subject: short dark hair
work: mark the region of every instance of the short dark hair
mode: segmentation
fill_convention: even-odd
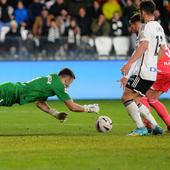
[[[129,24],[137,22],[140,22],[141,20],[140,14],[139,13],[135,13],[130,19]]]
[[[147,1],[142,1],[140,4],[140,10],[142,10],[146,12],[148,14],[153,14],[156,8],[156,7],[155,3],[151,0],[145,0]]]
[[[69,76],[74,79],[76,78],[72,70],[68,68],[65,68],[61,70],[58,74],[60,76]]]

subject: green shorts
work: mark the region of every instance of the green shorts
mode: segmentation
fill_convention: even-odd
[[[19,93],[16,85],[12,83],[8,82],[6,83],[4,83],[0,85],[0,106],[12,106],[14,104],[19,102]]]

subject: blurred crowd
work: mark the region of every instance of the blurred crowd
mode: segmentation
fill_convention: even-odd
[[[21,0],[0,0],[0,37],[1,45],[5,44],[5,47],[9,46],[11,53],[16,53],[17,49],[20,44],[16,42],[15,38],[20,38],[24,41],[26,48],[21,50],[24,54],[34,49],[34,46],[38,46],[43,45],[44,48],[48,49],[59,48],[59,44],[65,44],[60,40],[62,36],[67,40],[68,44],[63,47],[73,49],[75,48],[74,44],[78,42],[82,37],[87,36],[113,36],[113,37],[130,35],[129,20],[134,13],[138,11],[140,0]],[[157,6],[157,10],[155,12],[155,17],[161,24],[164,28],[166,34],[170,37],[170,0],[154,0]]]

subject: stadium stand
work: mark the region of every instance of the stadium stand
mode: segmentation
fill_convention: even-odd
[[[67,59],[76,60],[82,60],[90,59],[88,60],[100,59],[100,54],[110,56],[111,59],[120,59],[116,56],[123,55],[128,58],[130,50],[131,52],[134,48],[133,42],[136,36],[131,34],[128,22],[131,16],[138,11],[140,0],[85,0],[87,1],[79,0],[29,0],[31,1],[23,0],[0,0],[0,60],[63,60]],[[154,0],[157,5],[157,9],[155,12],[155,17],[158,22],[160,22],[164,29],[167,36],[167,40],[170,41],[170,0]],[[98,42],[102,35],[105,40],[107,35],[109,37],[114,41],[110,48],[109,44],[107,50],[100,50],[106,46],[100,42],[106,42],[102,41]],[[120,46],[119,43],[123,43],[123,46]]]

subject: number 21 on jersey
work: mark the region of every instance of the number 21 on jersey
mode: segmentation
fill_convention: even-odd
[[[160,43],[163,42],[163,36],[159,35],[157,35],[156,38],[157,42],[156,43],[155,51],[154,55],[157,56],[159,51],[158,52],[160,45]]]

